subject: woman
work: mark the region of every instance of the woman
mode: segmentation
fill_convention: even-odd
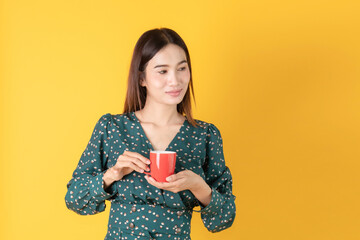
[[[190,224],[193,211],[200,212],[205,227],[212,232],[218,232],[231,226],[235,217],[235,197],[232,193],[232,177],[229,169],[225,164],[221,136],[219,131],[213,124],[192,119],[190,95],[194,96],[189,52],[183,40],[175,31],[165,28],[146,31],[137,42],[133,53],[128,81],[128,88],[123,114],[105,114],[99,119],[94,129],[90,140],[67,186],[68,190],[65,199],[68,208],[82,215],[96,214],[105,210],[105,200],[111,201],[108,229],[105,239],[190,239]],[[175,173],[164,182],[157,182],[142,172],[149,170],[149,150],[160,150],[177,151]],[[200,206],[200,211],[194,210],[194,206]]]

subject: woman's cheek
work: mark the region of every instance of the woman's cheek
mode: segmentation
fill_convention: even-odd
[[[190,72],[187,70],[184,74],[183,79],[185,79],[185,81],[187,84],[190,80]]]
[[[151,76],[151,78],[149,78],[148,83],[149,87],[151,87],[153,89],[157,89],[161,88],[162,85],[162,81],[164,81],[160,78],[155,76]]]

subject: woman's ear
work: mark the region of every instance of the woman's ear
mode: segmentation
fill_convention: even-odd
[[[142,77],[140,80],[140,86],[145,87],[146,85],[146,83],[144,79]]]
[[[144,75],[144,72],[140,72],[140,77],[139,75],[140,81],[140,86],[145,87],[146,83]]]

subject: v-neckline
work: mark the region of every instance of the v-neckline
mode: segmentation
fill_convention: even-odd
[[[140,122],[135,113],[136,112],[132,112],[132,115],[136,122],[138,123],[139,129],[142,133],[147,142],[150,149],[154,151],[156,151],[155,150],[151,142],[147,136]],[[169,149],[171,146],[176,140],[178,136],[179,135],[180,135],[187,122],[187,118],[185,115],[185,119],[183,123],[178,131],[174,137],[170,142],[166,148],[165,150],[158,150],[161,151],[169,151]]]

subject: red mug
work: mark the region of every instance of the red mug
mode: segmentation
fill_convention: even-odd
[[[174,173],[176,161],[176,152],[170,151],[150,151],[150,171],[148,172],[145,171],[144,173],[152,176],[156,181],[161,182],[167,182],[166,178]]]

